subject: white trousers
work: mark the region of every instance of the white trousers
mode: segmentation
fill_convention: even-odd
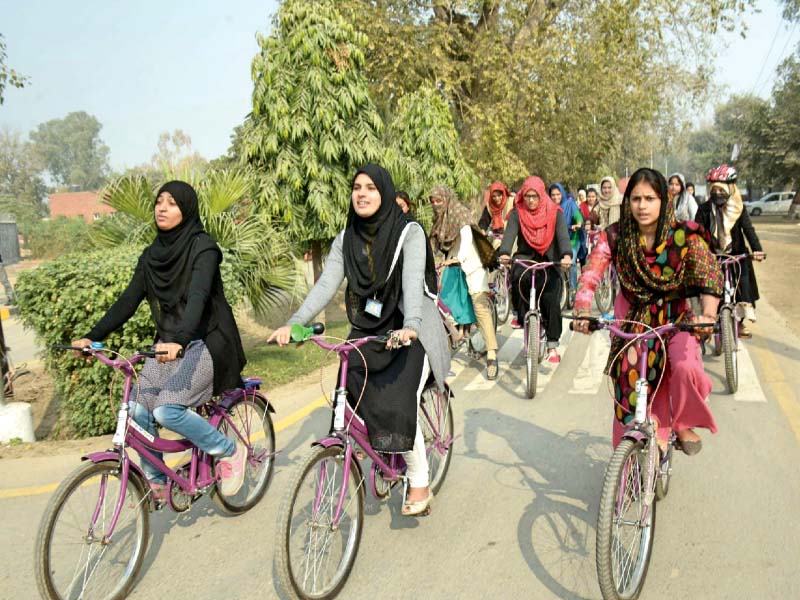
[[[415,438],[412,450],[408,452],[403,453],[403,458],[407,466],[406,473],[410,487],[427,487],[429,484],[429,471],[423,434],[419,422],[419,406],[421,395],[430,372],[430,367],[427,356],[425,356],[420,383],[417,392],[417,421]]]

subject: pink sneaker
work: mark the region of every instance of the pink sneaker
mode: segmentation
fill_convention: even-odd
[[[547,352],[548,357],[547,358],[548,362],[552,364],[556,364],[560,363],[560,356],[556,349],[551,348]]]
[[[167,497],[167,485],[153,482],[149,482],[150,490],[153,499],[157,504],[162,505],[166,503]]]
[[[519,322],[517,318],[516,317],[511,320],[510,325],[512,329],[522,329],[523,325]]]
[[[219,491],[224,496],[233,496],[241,489],[244,479],[244,474],[245,460],[247,453],[246,447],[237,440],[236,445],[236,449],[233,455],[228,457],[224,457],[216,461],[216,472],[219,476]]]

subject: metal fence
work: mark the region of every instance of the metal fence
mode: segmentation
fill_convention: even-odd
[[[18,262],[21,256],[18,235],[18,229],[15,217],[9,214],[0,214],[0,255],[4,264],[12,264]]]

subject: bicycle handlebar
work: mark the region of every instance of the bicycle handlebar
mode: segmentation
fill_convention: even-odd
[[[748,260],[752,260],[755,258],[754,253],[743,253],[734,255],[720,254],[716,256],[722,265],[736,263],[746,259]],[[761,254],[764,260],[767,258],[767,254],[763,252]]]
[[[302,343],[308,341],[312,341],[322,348],[339,352],[343,351],[347,352],[373,341],[385,344],[391,338],[392,330],[381,336],[369,336],[352,340],[340,341],[333,343],[324,342],[319,336],[324,333],[325,327],[323,323],[314,323],[309,327],[305,327],[298,324],[292,325],[291,342],[298,343]]]
[[[104,352],[106,348],[102,346],[94,347],[89,346],[85,347],[76,347],[68,345],[55,345],[55,349],[77,351],[87,358],[93,356],[105,358],[105,362],[110,363],[115,361],[104,356]],[[154,358],[159,355],[164,355],[169,353],[166,351],[155,351],[152,347],[148,349],[137,350],[129,360],[135,361],[142,357],[149,358]],[[175,357],[180,358],[184,357],[184,350],[180,349]]]
[[[579,320],[584,320],[590,323],[588,327],[589,331],[596,331],[600,329],[607,329],[616,336],[628,340],[640,338],[647,340],[656,338],[677,331],[691,331],[702,329],[714,328],[717,323],[672,323],[663,325],[653,328],[649,331],[638,333],[633,333],[625,332],[615,325],[615,320],[588,316],[566,316],[565,314],[564,318],[571,319],[569,326],[570,330],[575,331],[574,325],[574,321]]]

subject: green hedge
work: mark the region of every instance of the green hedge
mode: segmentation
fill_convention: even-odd
[[[85,222],[83,218],[68,219],[63,216],[52,220],[42,220],[21,226],[21,232],[25,239],[26,246],[31,252],[30,257],[34,259],[52,259],[75,251],[89,249],[91,245],[89,234],[91,226]]]
[[[114,410],[110,405],[110,384],[115,371],[95,361],[88,365],[68,352],[53,348],[59,344],[66,344],[85,335],[105,313],[130,282],[142,247],[121,246],[114,249],[67,255],[45,263],[34,270],[20,273],[15,290],[21,317],[25,325],[33,329],[45,347],[45,364],[54,377],[57,392],[61,398],[59,424],[68,426],[70,434],[82,437],[112,432],[115,424],[115,410],[121,397],[123,379],[118,373],[113,390]],[[105,339],[106,346],[127,356],[137,349],[147,347],[153,342],[155,330],[147,303],[143,302],[133,317],[120,329]],[[226,295],[234,306],[244,292],[233,278],[228,262],[224,261],[222,267]]]

